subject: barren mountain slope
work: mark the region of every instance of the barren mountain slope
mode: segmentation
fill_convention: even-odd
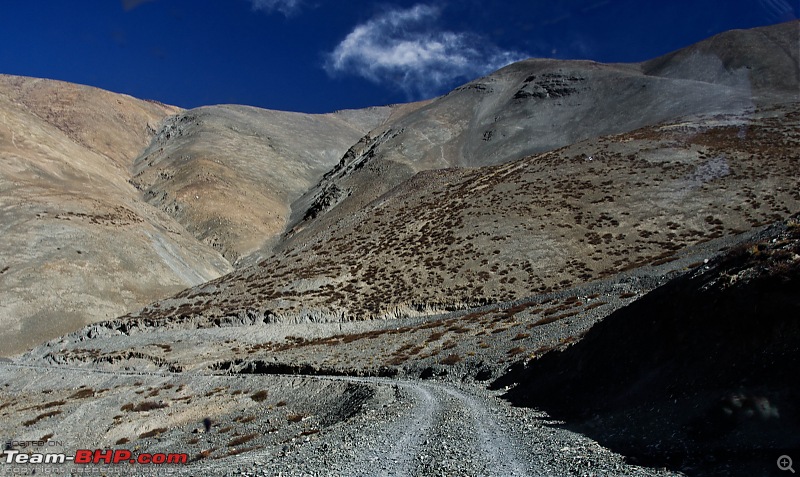
[[[197,243],[179,224],[138,199],[138,193],[128,182],[133,160],[165,117],[177,109],[92,88],[60,82],[0,75],[0,228],[3,238],[0,259],[0,354],[10,354],[100,319],[108,319],[152,301],[216,277],[231,267],[218,253]]]
[[[275,232],[263,224],[288,220],[295,227],[286,236],[260,244],[246,231],[223,237],[225,250],[273,250],[270,257],[116,319],[90,325],[0,362],[0,421],[22,454],[21,441],[46,441],[49,450],[71,452],[80,447],[190,453],[191,464],[171,469],[181,475],[352,475],[366,472],[411,475],[694,475],[708,455],[734,464],[712,475],[759,475],[784,449],[750,440],[748,435],[797,444],[797,385],[785,380],[797,366],[797,288],[800,193],[800,103],[785,85],[758,80],[755,87],[642,75],[645,66],[530,61],[511,66],[433,102],[338,115],[361,131],[385,121],[355,144],[311,192],[286,205],[317,178],[329,157],[315,148],[332,140],[328,120],[234,107],[201,108],[169,120],[136,164],[138,195],[184,221],[197,237],[214,243],[214,219],[265,219],[258,234]],[[0,147],[17,146],[19,130],[46,152],[84,149],[15,110],[2,120],[16,122],[0,131]],[[553,415],[500,403],[481,384],[510,370],[497,386],[522,384],[506,396],[516,404],[548,406]],[[117,216],[61,214],[65,225],[135,228]],[[74,185],[72,169],[55,160],[35,162],[52,183]],[[319,144],[293,137],[264,117],[322,134]],[[765,58],[758,78],[777,78],[772,69],[785,64],[766,47],[751,59]],[[260,216],[238,192],[278,206],[282,219]],[[652,68],[693,73],[690,62],[679,55]],[[3,148],[16,181],[35,176]],[[80,177],[88,186],[122,191],[128,184],[101,184],[91,172]],[[478,118],[496,112],[499,119],[492,135]],[[83,252],[59,267],[87,259],[81,237],[70,231]],[[206,190],[223,204],[198,203]],[[685,448],[690,432],[706,447]],[[660,468],[639,467],[626,458],[637,458]],[[754,387],[741,394],[727,391],[741,384]],[[24,201],[0,213],[22,211]]]
[[[768,106],[741,114],[694,116],[617,135],[607,136],[505,164],[475,169],[448,169],[422,173],[325,230],[287,248],[256,266],[240,270],[135,314],[148,319],[190,320],[191,325],[241,319],[253,321],[339,321],[406,316],[516,299],[604,277],[633,268],[670,260],[676,251],[690,245],[732,234],[783,218],[800,209],[800,104]]]
[[[58,81],[6,75],[0,75],[0,93],[17,106],[58,129],[74,142],[108,158],[115,165],[126,172],[130,169],[133,159],[148,143],[163,119],[168,115],[180,113],[179,108],[152,101],[145,101],[99,89]]]
[[[143,192],[145,200],[173,217],[202,242],[215,248],[232,263],[247,256],[269,248],[275,238],[283,232],[290,213],[290,204],[314,184],[338,161],[345,151],[368,131],[383,122],[392,111],[391,106],[319,115],[274,111],[242,106],[225,105],[205,107],[189,110],[168,120],[145,152],[136,159],[133,184]]]
[[[202,322],[236,319],[275,321],[340,321],[405,316],[510,300],[595,279],[655,261],[667,260],[678,249],[712,238],[740,232],[787,216],[798,209],[798,104],[783,80],[773,90],[759,78],[757,88],[642,74],[643,65],[604,65],[595,63],[530,60],[512,65],[396,118],[362,138],[316,186],[293,205],[293,228],[259,267],[248,268],[136,314],[143,317],[197,318]],[[780,51],[770,56],[764,46],[749,65],[768,78],[795,64],[795,58]],[[714,38],[694,47],[726,57],[743,44]],[[798,22],[759,30],[775,44],[791,40]],[[508,162],[529,152],[570,143],[574,144],[552,152]],[[503,165],[470,169],[445,169],[451,166],[507,163]],[[674,54],[676,64],[686,70],[684,55]],[[736,38],[753,32],[732,32],[721,38]],[[659,64],[669,70],[669,58]]]

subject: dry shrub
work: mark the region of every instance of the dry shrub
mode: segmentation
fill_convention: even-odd
[[[461,361],[463,359],[457,354],[450,354],[440,360],[440,363],[446,365],[454,365]]]
[[[80,399],[84,398],[93,397],[95,393],[94,394],[94,390],[90,388],[86,388],[78,391],[69,397],[68,399]]]
[[[56,410],[45,413],[39,415],[33,419],[23,422],[23,425],[27,427],[35,424],[39,421],[43,419],[57,415],[61,413],[63,411],[59,410]]]
[[[168,404],[163,402],[149,401],[144,401],[136,405],[129,403],[122,406],[119,410],[125,411],[144,412],[168,407]]]
[[[510,356],[514,356],[516,355],[524,352],[526,348],[521,346],[517,346],[508,350],[507,353]]]
[[[218,450],[215,448],[211,448],[209,449],[203,450],[198,453],[192,460],[192,462],[207,458],[209,456],[215,451]]]
[[[257,402],[261,402],[267,399],[268,397],[268,391],[266,390],[261,390],[249,396],[251,399]]]
[[[139,435],[140,438],[145,438],[154,437],[163,433],[167,431],[169,429],[165,428],[157,428],[150,431],[145,432]]]
[[[287,415],[287,421],[289,422],[296,423],[302,421],[302,420],[305,416],[302,414],[289,414],[291,415]]]
[[[258,437],[259,433],[254,433],[240,436],[229,441],[228,446],[233,447],[246,443]]]

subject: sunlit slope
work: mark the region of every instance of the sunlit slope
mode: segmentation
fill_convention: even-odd
[[[128,181],[133,160],[165,117],[178,111],[174,108],[92,88],[60,82],[0,75],[0,210],[3,244],[0,250],[0,354],[9,354],[100,319],[108,319],[230,271],[229,263],[211,248],[198,244],[179,224],[140,200],[138,192]]]

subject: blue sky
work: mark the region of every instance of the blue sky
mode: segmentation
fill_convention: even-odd
[[[207,104],[236,103],[281,110],[322,112],[394,103],[436,96],[513,61],[530,56],[617,62],[641,61],[672,51],[725,30],[767,25],[798,18],[800,8],[795,0],[530,0],[526,1],[468,0],[446,2],[333,0],[6,0],[0,20],[0,73],[50,78],[89,85],[189,108]]]

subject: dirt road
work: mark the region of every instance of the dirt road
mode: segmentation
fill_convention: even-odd
[[[180,381],[183,386],[201,389],[240,385],[279,392],[288,382],[302,393],[330,389],[330,385],[343,381],[374,390],[374,394],[356,414],[306,435],[301,434],[238,454],[204,459],[168,469],[170,475],[194,476],[219,475],[255,476],[542,476],[597,475],[664,476],[676,474],[628,465],[623,458],[584,436],[553,425],[546,416],[534,410],[512,407],[493,393],[475,385],[433,380],[399,380],[386,378],[264,375],[235,376],[231,375],[117,371],[86,368],[0,362],[0,377],[10,383],[9,392],[41,393],[38,387],[47,386],[47,393],[58,393],[53,384],[73,389],[132,380],[142,381],[141,386],[149,386],[148,382],[170,383]],[[185,430],[177,429],[152,443],[162,452],[185,452]],[[55,421],[51,424],[58,439],[70,442],[86,442],[81,431],[73,426],[61,425]],[[224,446],[232,437],[221,429],[236,422],[217,421],[213,432],[204,437],[211,446]],[[144,475],[155,469],[140,468],[127,470]],[[64,418],[72,422],[83,417],[64,412]],[[318,413],[336,414],[336,410],[323,407]],[[115,403],[116,411],[122,399],[104,397]],[[220,406],[225,406],[225,398],[215,398]],[[131,448],[121,444],[113,448]]]

